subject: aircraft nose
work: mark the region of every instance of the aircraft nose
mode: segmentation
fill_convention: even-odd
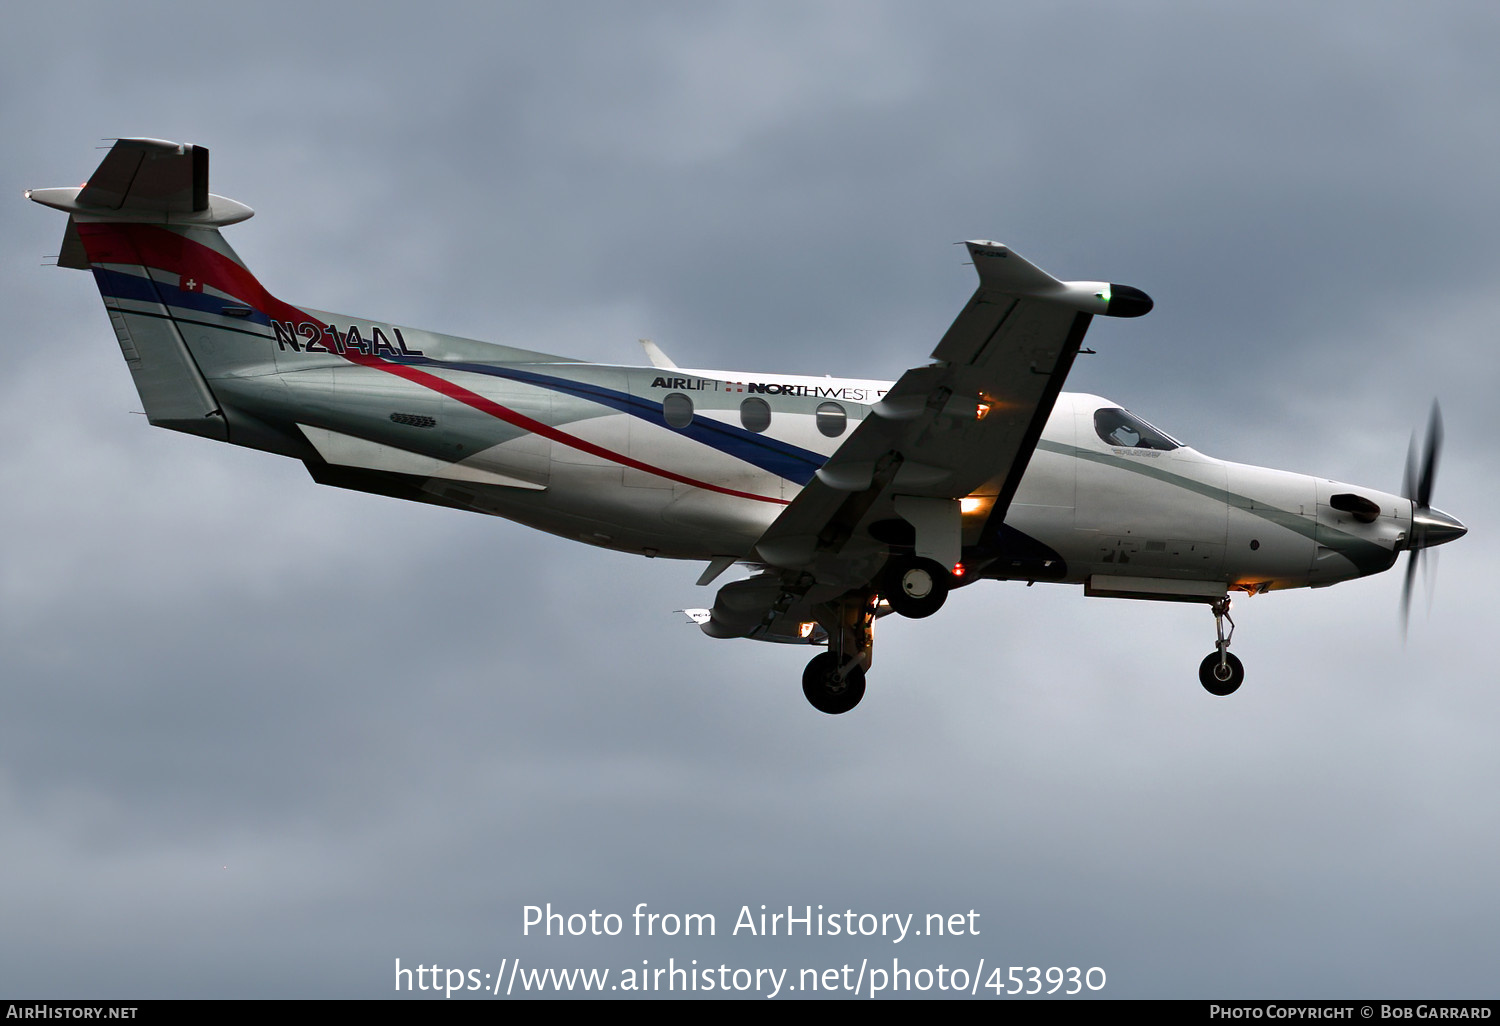
[[[1467,527],[1457,519],[1435,508],[1416,509],[1413,514],[1413,534],[1412,543],[1409,547],[1414,549],[1430,547],[1458,539],[1467,533]]]

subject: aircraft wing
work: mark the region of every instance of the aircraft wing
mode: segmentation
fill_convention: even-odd
[[[907,370],[756,544],[755,553],[768,572],[722,588],[706,631],[717,636],[777,635],[797,618],[811,619],[810,606],[866,585],[881,569],[890,545],[905,546],[950,568],[960,560],[963,545],[976,543],[986,522],[1001,523],[1094,314],[1136,317],[1149,311],[1152,301],[1140,290],[1104,282],[1061,282],[1002,245],[991,242],[967,242],[981,283],[933,352],[931,364]]]

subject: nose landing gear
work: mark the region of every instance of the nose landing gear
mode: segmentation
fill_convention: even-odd
[[[1228,651],[1234,628],[1234,623],[1228,612],[1231,601],[1226,597],[1213,602],[1212,609],[1216,620],[1217,638],[1216,650],[1205,658],[1200,665],[1199,671],[1200,683],[1210,694],[1221,697],[1233,694],[1244,681],[1244,670],[1242,662]],[[1227,636],[1223,627],[1226,620],[1230,624]]]

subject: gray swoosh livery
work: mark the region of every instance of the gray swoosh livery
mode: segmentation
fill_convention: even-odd
[[[876,618],[890,612],[919,618],[937,612],[950,589],[986,578],[1082,584],[1091,595],[1209,603],[1217,618],[1219,642],[1200,668],[1200,681],[1214,694],[1232,693],[1244,675],[1224,633],[1229,594],[1328,584],[1389,569],[1399,554],[1454,539],[1466,528],[1429,505],[1440,427],[1435,419],[1423,468],[1409,467],[1406,496],[1213,459],[1179,443],[1106,399],[1060,391],[1093,316],[1141,316],[1152,304],[1141,290],[1102,282],[1061,282],[996,242],[967,242],[980,285],[925,364],[890,382],[680,369],[648,342],[649,367],[604,366],[293,305],[273,297],[235,255],[218,230],[252,215],[250,207],[209,193],[207,150],[158,140],[118,140],[83,188],[30,190],[29,198],[69,214],[59,265],[92,271],[150,423],[296,458],[322,483],[506,517],[566,537],[640,554],[706,561],[703,585],[738,563],[752,573],[720,587],[711,608],[687,611],[708,635],[826,646],[804,672],[804,694],[822,712],[847,712],[863,695]]]

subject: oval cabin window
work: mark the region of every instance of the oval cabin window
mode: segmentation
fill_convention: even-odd
[[[740,417],[742,424],[746,430],[757,433],[765,432],[769,427],[771,420],[771,410],[768,403],[764,400],[756,397],[748,397],[740,404]]]
[[[662,400],[662,410],[665,423],[674,428],[684,428],[690,424],[694,415],[693,403],[688,395],[681,393],[670,393]]]
[[[845,432],[847,424],[847,417],[846,412],[840,404],[832,402],[825,402],[818,406],[816,412],[816,422],[818,430],[827,437],[838,437]]]

